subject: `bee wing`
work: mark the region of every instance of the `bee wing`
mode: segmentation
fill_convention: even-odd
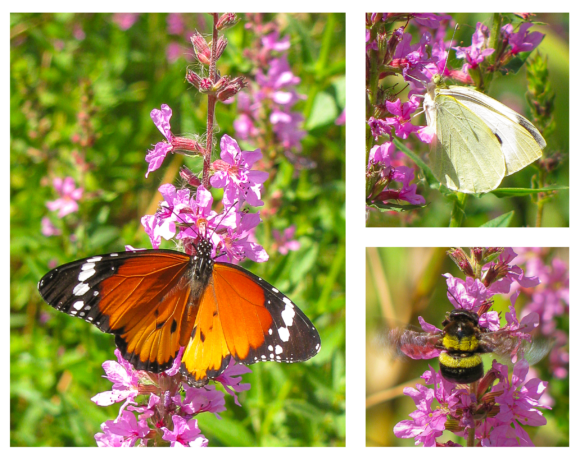
[[[483,334],[480,338],[480,348],[481,352],[493,352],[499,359],[499,361],[506,363],[513,363],[519,359],[526,359],[530,365],[537,363],[547,354],[552,347],[554,342],[553,340],[542,336],[533,338],[531,342],[527,340],[522,336],[509,331],[498,331]]]
[[[399,355],[404,355],[414,359],[430,359],[439,356],[441,350],[438,346],[441,336],[440,334],[425,332],[419,332],[407,329],[392,329],[388,334],[387,339],[389,346],[393,349],[397,351]]]

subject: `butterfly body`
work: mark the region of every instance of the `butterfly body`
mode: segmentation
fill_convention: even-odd
[[[232,357],[239,363],[250,364],[261,361],[294,362],[304,361],[316,355],[320,348],[320,339],[317,331],[308,318],[285,296],[267,282],[238,266],[212,260],[210,243],[204,240],[197,244],[194,255],[168,250],[129,251],[90,257],[55,268],[44,276],[37,287],[45,301],[56,309],[94,324],[103,332],[114,334],[116,344],[123,356],[138,369],[158,373],[171,368],[180,349],[184,347],[180,370],[190,383],[202,384],[222,374]]]

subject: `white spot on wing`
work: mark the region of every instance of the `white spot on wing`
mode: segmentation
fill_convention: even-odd
[[[81,296],[85,294],[89,289],[89,285],[81,282],[82,283],[77,284],[73,290],[73,294],[77,296]]]
[[[95,256],[97,257],[93,257],[89,259],[87,259],[87,262],[97,262],[101,260],[103,258],[100,256]]]
[[[278,333],[280,337],[280,338],[283,342],[287,342],[289,339],[289,335],[290,337],[289,331],[287,328],[281,327],[282,328],[278,328]]]
[[[283,348],[279,345],[276,345],[275,353],[278,355],[282,353],[283,352]]]
[[[74,303],[73,306],[74,309],[79,310],[84,306],[84,302],[82,301],[78,301]]]
[[[273,332],[272,329],[269,329],[268,332],[269,335],[272,335]]]
[[[294,306],[290,300],[284,297],[284,301],[286,305],[284,311],[282,311],[281,315],[284,322],[287,327],[288,327],[292,326],[295,313]]]
[[[110,256],[114,257],[118,256],[118,253],[114,253],[110,254]]]
[[[273,351],[273,346],[271,345],[269,345],[268,348],[269,351]]]
[[[84,264],[81,268],[82,271],[79,273],[78,280],[82,282],[88,279],[96,273],[94,269],[94,264]]]
[[[275,293],[279,293],[279,291],[275,288],[273,286],[272,291]]]

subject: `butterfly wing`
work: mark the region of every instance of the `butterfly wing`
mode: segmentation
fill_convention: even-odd
[[[70,263],[54,269],[42,278],[38,286],[41,295],[49,305],[72,316],[77,316],[95,325],[104,332],[114,334],[116,343],[123,356],[137,368],[154,372],[160,372],[170,367],[180,347],[185,345],[189,339],[195,318],[188,309],[191,293],[187,275],[191,257],[183,253],[165,250],[145,250],[124,252],[95,256]]]
[[[261,361],[271,361],[291,363],[305,361],[317,354],[320,349],[320,340],[317,330],[310,321],[291,300],[271,285],[248,271],[235,265],[215,262],[212,276],[203,294],[193,336],[183,356],[182,372],[191,376],[197,381],[207,378],[212,378],[222,373],[229,362],[230,354],[238,363],[251,364]]]
[[[506,164],[506,175],[510,175],[522,169],[542,156],[542,149],[546,147],[546,142],[534,125],[521,115],[487,95],[466,87],[453,86],[446,90],[441,90],[442,94],[448,91],[452,93],[454,98],[474,112],[477,116],[483,120],[500,141]]]
[[[436,90],[434,116],[430,121],[430,125],[435,125],[436,135],[436,140],[430,151],[430,161],[435,177],[448,188],[466,193],[480,193],[492,191],[499,186],[506,172],[505,160],[498,139],[484,121],[471,110],[455,98],[451,96],[443,94],[441,90]]]

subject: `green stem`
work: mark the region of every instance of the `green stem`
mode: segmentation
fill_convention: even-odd
[[[542,226],[543,211],[545,202],[545,193],[542,192],[537,194],[536,201],[537,205],[536,226],[538,228]],[[542,188],[546,185],[545,183],[546,173],[544,169],[540,168],[538,175],[538,188]]]
[[[208,94],[207,136],[206,147],[206,151],[204,155],[203,173],[202,180],[204,187],[209,190],[210,186],[209,181],[209,171],[213,146],[213,134],[215,114],[215,108],[217,101],[217,97],[215,93],[212,92]],[[217,25],[218,17],[218,13],[211,13],[213,17],[212,44],[209,71],[209,76],[214,84],[217,82],[216,61],[216,53],[218,38]]]
[[[451,217],[449,227],[461,227],[465,212],[464,212],[467,196],[467,194],[460,192],[456,192],[456,199],[455,199]]]
[[[475,427],[471,428],[468,428],[468,432],[467,447],[474,447],[475,445]],[[470,393],[472,394],[476,394],[477,390],[477,385],[478,381],[470,383]]]

